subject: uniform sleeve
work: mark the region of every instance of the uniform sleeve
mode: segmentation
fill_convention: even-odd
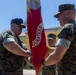
[[[15,40],[14,36],[6,32],[4,32],[2,36],[3,36],[3,43],[2,41],[3,45],[5,45],[9,42],[15,42]]]
[[[68,24],[64,26],[61,30],[58,36],[59,39],[63,38],[64,39],[69,40],[71,42],[74,38],[74,29],[72,24]]]
[[[61,38],[60,40],[59,38],[56,44],[56,46],[61,46],[66,47],[67,50],[70,46],[71,42],[68,40]]]
[[[12,38],[6,38],[5,40],[4,38],[3,45],[5,45],[10,42],[14,42],[16,41]]]
[[[67,25],[65,25],[61,30],[58,36],[59,39],[58,40],[56,44],[56,46],[62,46],[67,48],[68,49],[71,43],[74,38],[74,34],[73,25],[71,24]]]

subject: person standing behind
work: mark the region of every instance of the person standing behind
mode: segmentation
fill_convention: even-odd
[[[9,30],[5,30],[1,32],[0,37],[0,75],[23,75],[24,60],[26,57],[27,61],[30,56],[31,58],[31,53],[26,50],[28,49],[24,50],[24,47],[21,40],[20,41],[19,35],[21,34],[22,30],[22,29],[26,27],[23,23],[23,20],[20,18],[14,18],[13,20],[12,18],[10,25],[11,29]]]
[[[52,34],[48,34],[48,40],[47,38],[49,47],[52,47],[50,46],[55,47],[56,41],[56,35],[51,33]]]
[[[62,4],[59,6],[59,10],[58,13],[53,16],[58,19],[60,23],[60,24],[62,27],[62,28],[59,33],[58,38],[58,40],[56,44],[56,49],[51,53],[50,54],[47,58],[45,58],[44,62],[41,63],[45,65],[46,65],[46,66],[55,64],[59,62],[61,65],[58,65],[58,66],[60,69],[62,73],[62,75],[76,75],[76,27],[75,16],[76,12],[75,5],[73,4]]]
[[[42,69],[42,75],[56,75],[57,71],[57,65],[56,64],[54,65],[48,66],[44,66]],[[54,34],[48,34],[47,40],[48,42],[49,47],[55,47],[56,41],[56,35]],[[49,53],[49,54],[54,51],[50,50]]]

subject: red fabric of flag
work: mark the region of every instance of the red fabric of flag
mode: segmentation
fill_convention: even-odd
[[[34,68],[36,71],[36,75],[39,75],[40,67],[41,69],[41,63],[43,59],[44,59],[48,49],[47,50],[46,41],[45,34],[43,25],[41,13],[41,9],[40,0],[27,0],[27,24],[28,34],[30,47],[33,57],[33,64]]]

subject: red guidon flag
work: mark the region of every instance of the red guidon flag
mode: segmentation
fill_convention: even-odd
[[[33,64],[34,68],[36,71],[36,75],[40,75],[41,64],[42,60],[45,58],[48,48],[47,50],[45,35],[43,24],[42,19],[41,13],[41,9],[40,0],[27,0],[27,23],[28,35],[29,39],[30,47],[33,57]]]

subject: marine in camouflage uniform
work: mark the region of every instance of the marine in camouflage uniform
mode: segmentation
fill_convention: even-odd
[[[15,34],[10,30],[7,30],[3,31],[0,35],[0,75],[23,75],[24,59],[24,57],[22,56],[16,55],[7,50],[5,47],[6,44],[11,41],[14,42],[15,42],[23,48],[24,48],[23,44],[19,37],[15,36]],[[15,21],[18,20],[19,22],[19,19],[14,19]],[[11,40],[8,40],[9,39]]]
[[[76,75],[76,21],[75,23],[74,19],[75,18],[67,20],[69,21],[69,22],[65,24],[61,30],[60,31],[59,36],[58,34],[58,39],[61,39],[62,37],[63,41],[63,42],[60,43],[64,46],[64,47],[68,47],[67,50],[64,56],[60,62],[58,63],[59,71],[60,75]],[[58,18],[58,15],[63,12],[68,10],[69,11],[70,10],[71,12],[71,9],[73,13],[74,10],[74,14],[75,14],[75,6],[72,4],[63,4],[59,6],[59,12],[61,12],[57,14],[53,17]],[[69,45],[64,43],[67,42],[63,39],[69,40],[67,41],[70,41],[70,43],[68,42],[70,44],[69,48],[68,46]],[[57,44],[58,46],[61,44]],[[76,16],[72,14],[74,16],[72,17]]]
[[[43,64],[47,66],[50,65],[57,64],[55,63],[60,62],[58,64],[59,70],[58,71],[60,75],[76,75],[76,29],[75,14],[76,16],[75,9],[75,5],[73,4],[62,4],[59,6],[59,10],[57,14],[53,16],[59,20],[61,26],[63,26],[59,33],[58,38],[56,45],[56,47],[55,51],[48,56],[45,60],[46,61],[42,62]]]
[[[60,62],[59,64],[58,62],[59,66],[58,66],[60,70],[62,73],[62,75],[76,75],[76,22],[74,21],[72,21],[68,23],[63,27],[58,36],[59,38],[63,38],[69,40],[71,42],[70,46],[67,51],[63,58]],[[67,45],[67,44],[66,43],[66,45]]]
[[[55,75],[57,70],[57,64],[54,65],[46,66],[45,65],[42,69],[42,75]],[[56,35],[51,33],[52,34],[48,34],[47,41],[48,39],[48,45],[51,47],[55,47],[56,39]],[[52,51],[50,49],[49,55]]]

